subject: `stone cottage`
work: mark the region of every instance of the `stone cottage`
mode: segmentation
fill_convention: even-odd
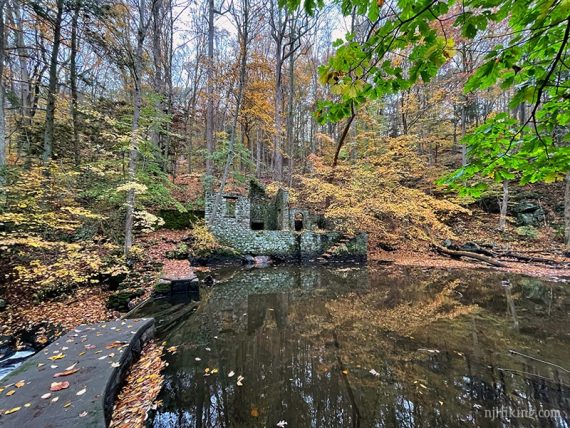
[[[367,252],[367,234],[348,236],[337,231],[317,229],[316,225],[317,219],[308,209],[289,204],[288,191],[280,188],[273,197],[269,197],[263,188],[256,183],[251,182],[248,196],[235,193],[226,193],[222,196],[214,222],[210,227],[211,231],[220,242],[235,249],[245,255],[266,255],[286,260],[309,261],[365,261]],[[205,198],[205,223],[209,224],[213,211],[217,193],[208,193]]]

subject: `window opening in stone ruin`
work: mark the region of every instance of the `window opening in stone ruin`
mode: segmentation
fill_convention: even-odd
[[[295,214],[294,223],[295,231],[299,232],[299,231],[303,230],[303,214],[301,213],[297,213]]]
[[[234,217],[235,219],[236,213],[236,199],[234,198],[225,198],[226,208],[226,217]]]
[[[264,230],[264,224],[265,223],[261,222],[252,221],[251,224],[251,229],[254,230]]]

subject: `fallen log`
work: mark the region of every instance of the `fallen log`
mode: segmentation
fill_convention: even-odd
[[[482,261],[496,267],[507,267],[506,265],[493,259],[493,258],[481,254],[465,251],[461,251],[451,250],[447,248],[434,244],[432,244],[435,249],[442,254],[454,257],[462,257],[469,258],[477,260]]]
[[[499,257],[504,258],[502,257],[508,258],[515,259],[519,261],[526,262],[533,262],[546,264],[551,265],[564,265],[568,264],[564,262],[559,262],[554,260],[541,257],[529,256],[513,252],[507,251],[509,252],[503,252],[498,254]]]

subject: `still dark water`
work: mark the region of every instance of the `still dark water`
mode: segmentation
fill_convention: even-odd
[[[168,357],[165,385],[159,398],[162,402],[150,425],[156,427],[452,427],[471,426],[570,427],[570,284],[502,274],[486,270],[458,271],[407,269],[273,267],[264,269],[221,271],[213,273],[220,282],[202,294],[198,309],[191,315],[176,322],[161,333],[161,339],[178,350]],[[155,315],[160,325],[187,308],[182,296],[173,299],[158,301],[143,310],[145,315]]]

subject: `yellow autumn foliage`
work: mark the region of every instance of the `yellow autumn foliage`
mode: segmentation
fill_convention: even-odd
[[[96,225],[106,218],[81,206],[77,198],[77,172],[60,168],[55,162],[48,167],[32,166],[28,169],[13,170],[6,185],[3,190],[6,196],[5,202],[0,209],[0,222],[6,230],[0,231],[0,264],[4,267],[0,272],[0,281],[10,286],[31,291],[40,296],[57,293],[57,290],[66,290],[72,287],[87,285],[97,282],[98,273],[106,269],[117,261],[107,255],[117,251],[118,247],[107,244],[100,245],[88,240],[76,238],[89,223]]]
[[[411,135],[394,138],[387,137],[370,143],[365,153],[351,163],[343,162],[333,169],[319,157],[312,157],[313,173],[311,177],[301,177],[302,187],[300,196],[303,201],[319,211],[337,227],[348,233],[368,231],[371,245],[381,242],[393,243],[407,241],[410,246],[435,239],[453,238],[453,232],[444,222],[452,216],[460,213],[469,214],[468,210],[450,201],[436,198],[419,189],[418,183],[426,172],[427,162],[416,153],[417,139]]]

